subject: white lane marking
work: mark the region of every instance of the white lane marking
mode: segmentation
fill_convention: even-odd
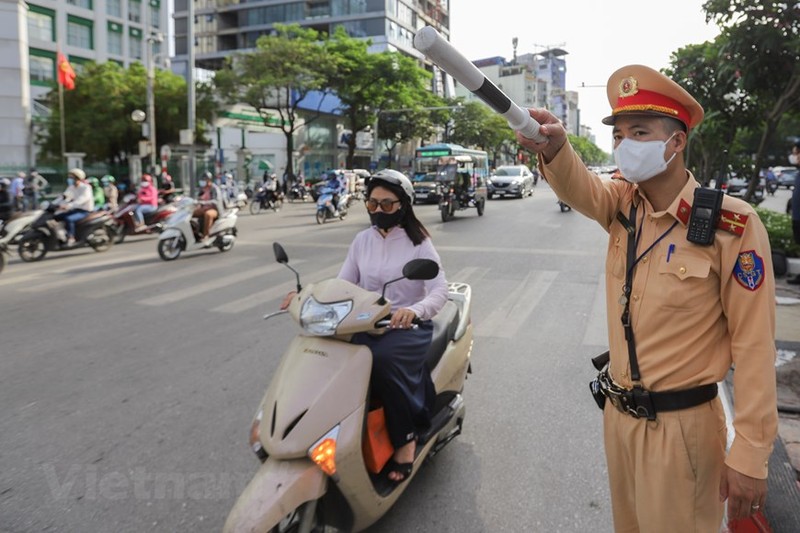
[[[221,266],[214,262],[203,262],[184,269],[179,269],[166,274],[158,273],[148,277],[144,277],[135,281],[127,281],[117,286],[113,286],[103,290],[93,290],[89,297],[97,299],[109,297],[159,284],[182,279],[188,279],[194,276],[213,270],[218,270]],[[236,264],[226,263],[225,269],[231,269],[235,268]]]
[[[596,346],[608,346],[608,325],[606,311],[605,274],[601,274],[599,278],[592,308],[588,321],[582,344]]]
[[[160,294],[156,296],[137,301],[136,303],[145,305],[156,306],[174,303],[210,291],[233,285],[237,283],[264,275],[279,268],[284,268],[282,265],[275,264],[268,266],[262,266],[241,272],[230,274],[226,273],[204,283],[200,283],[181,289]]]
[[[94,283],[99,280],[131,272],[142,268],[146,266],[158,264],[154,262],[147,265],[138,264],[130,266],[99,271],[94,271],[95,265],[87,265],[82,269],[75,269],[75,273],[65,272],[56,279],[47,282],[39,283],[19,289],[24,292],[41,292],[63,287],[65,284],[74,285],[88,282]],[[129,261],[119,261],[115,265],[122,265]],[[93,271],[86,271],[89,267]],[[106,266],[109,264],[105,264],[101,266]]]
[[[296,280],[292,280],[270,288],[259,291],[242,298],[223,304],[212,309],[213,312],[228,313],[239,313],[250,310],[278,298],[282,298],[290,291],[296,289]],[[338,274],[341,266],[337,264],[318,271],[311,274],[301,274],[301,283],[306,284],[333,277]],[[287,272],[290,276],[292,274],[287,268]],[[285,268],[281,264],[279,268]]]
[[[492,312],[485,320],[478,324],[475,332],[476,336],[510,338],[516,336],[519,329],[530,321],[529,316],[541,300],[558,275],[558,271],[531,271],[520,285],[520,289],[510,293],[497,309]]]
[[[490,270],[489,268],[475,267],[466,267],[452,275],[445,272],[446,278],[448,282],[458,282],[462,283],[473,284],[478,280],[482,279]]]

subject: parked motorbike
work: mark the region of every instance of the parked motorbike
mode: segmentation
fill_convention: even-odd
[[[391,305],[383,296],[339,279],[330,279],[301,288],[300,275],[289,266],[285,250],[277,243],[273,244],[276,260],[295,272],[298,291],[287,310],[265,316],[269,318],[286,313],[304,330],[288,346],[260,405],[251,428],[250,445],[262,464],[229,513],[224,529],[228,533],[259,531],[322,531],[327,525],[344,531],[362,531],[383,516],[404,492],[426,458],[432,457],[460,433],[465,414],[462,392],[469,368],[472,347],[471,288],[465,283],[450,283],[448,303],[434,319],[433,339],[427,358],[437,396],[430,428],[419,437],[411,475],[398,484],[388,479],[386,470],[374,475],[367,468],[362,450],[368,410],[372,355],[367,347],[347,342],[357,331],[380,335],[389,321]],[[419,258],[404,265],[403,276],[409,279],[431,279],[439,273],[436,262]]]
[[[0,221],[0,271],[1,273],[7,263],[7,256],[11,247],[17,245],[23,234],[28,230],[31,225],[44,211],[40,209],[34,211],[28,212],[5,221]]]
[[[347,216],[349,195],[345,193],[340,194],[338,200],[338,206],[333,206],[334,189],[326,187],[320,190],[320,194],[317,200],[317,208],[315,216],[317,224],[323,224],[329,219],[338,218],[343,221]]]
[[[34,262],[43,259],[47,253],[75,249],[88,246],[98,252],[104,252],[112,246],[114,232],[113,221],[109,213],[105,211],[95,211],[90,213],[76,224],[75,241],[71,246],[67,242],[67,234],[62,224],[55,219],[57,203],[44,202],[42,213],[31,223],[30,227],[21,237],[18,244],[18,252],[21,259],[27,262]]]
[[[177,259],[183,251],[189,251],[207,248],[215,246],[222,252],[230,250],[234,245],[237,232],[236,227],[238,208],[236,207],[225,209],[214,222],[207,238],[203,238],[201,222],[191,216],[199,203],[191,198],[186,197],[176,203],[176,212],[166,219],[157,247],[159,255],[163,260],[168,261]]]
[[[288,198],[290,203],[294,202],[295,200],[305,202],[310,195],[309,191],[307,189],[303,184],[295,183],[290,189],[288,194]]]
[[[254,195],[250,204],[250,212],[253,216],[263,211],[271,209],[273,212],[277,212],[283,204],[283,194],[279,191],[269,191],[263,185],[258,187]]]
[[[135,214],[135,210],[137,206],[135,196],[131,195],[127,195],[123,204],[113,213],[112,217],[114,221],[114,243],[118,244],[123,242],[126,236],[131,235],[147,235],[160,233],[167,218],[176,211],[175,205],[171,203],[158,206],[156,211],[144,215],[144,225],[139,227],[136,223]]]

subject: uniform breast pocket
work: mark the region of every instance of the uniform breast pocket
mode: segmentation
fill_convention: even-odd
[[[616,279],[624,280],[625,276],[625,270],[626,252],[624,248],[624,240],[616,238],[609,246],[606,263],[606,271],[612,274]]]
[[[668,263],[665,256],[661,256],[659,260],[658,293],[661,297],[661,307],[673,311],[690,310],[707,303],[709,298],[718,297],[719,289],[719,282],[718,278],[711,268],[711,263],[707,258],[682,255],[673,253]]]

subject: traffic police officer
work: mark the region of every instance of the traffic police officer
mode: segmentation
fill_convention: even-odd
[[[749,204],[725,195],[713,239],[707,247],[687,240],[695,189],[700,186],[683,162],[689,132],[701,122],[704,110],[688,92],[664,75],[645,66],[631,64],[612,73],[606,89],[613,113],[603,121],[613,127],[615,158],[624,179],[604,180],[589,171],[570,145],[558,119],[546,110],[530,110],[548,141],[538,144],[517,134],[520,144],[539,155],[539,168],[560,199],[597,222],[610,234],[606,264],[606,284],[610,363],[605,378],[604,435],[615,531],[719,531],[726,501],[729,518],[746,518],[764,506],[768,461],[777,431],[775,356],[774,281],[766,230]],[[734,366],[735,437],[726,455],[726,418],[715,386]]]

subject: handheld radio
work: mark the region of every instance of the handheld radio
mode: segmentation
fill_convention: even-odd
[[[721,206],[724,192],[718,189],[711,189],[699,187],[694,190],[694,199],[688,225],[687,240],[695,244],[707,246],[713,244],[714,240],[715,228],[719,219]]]

